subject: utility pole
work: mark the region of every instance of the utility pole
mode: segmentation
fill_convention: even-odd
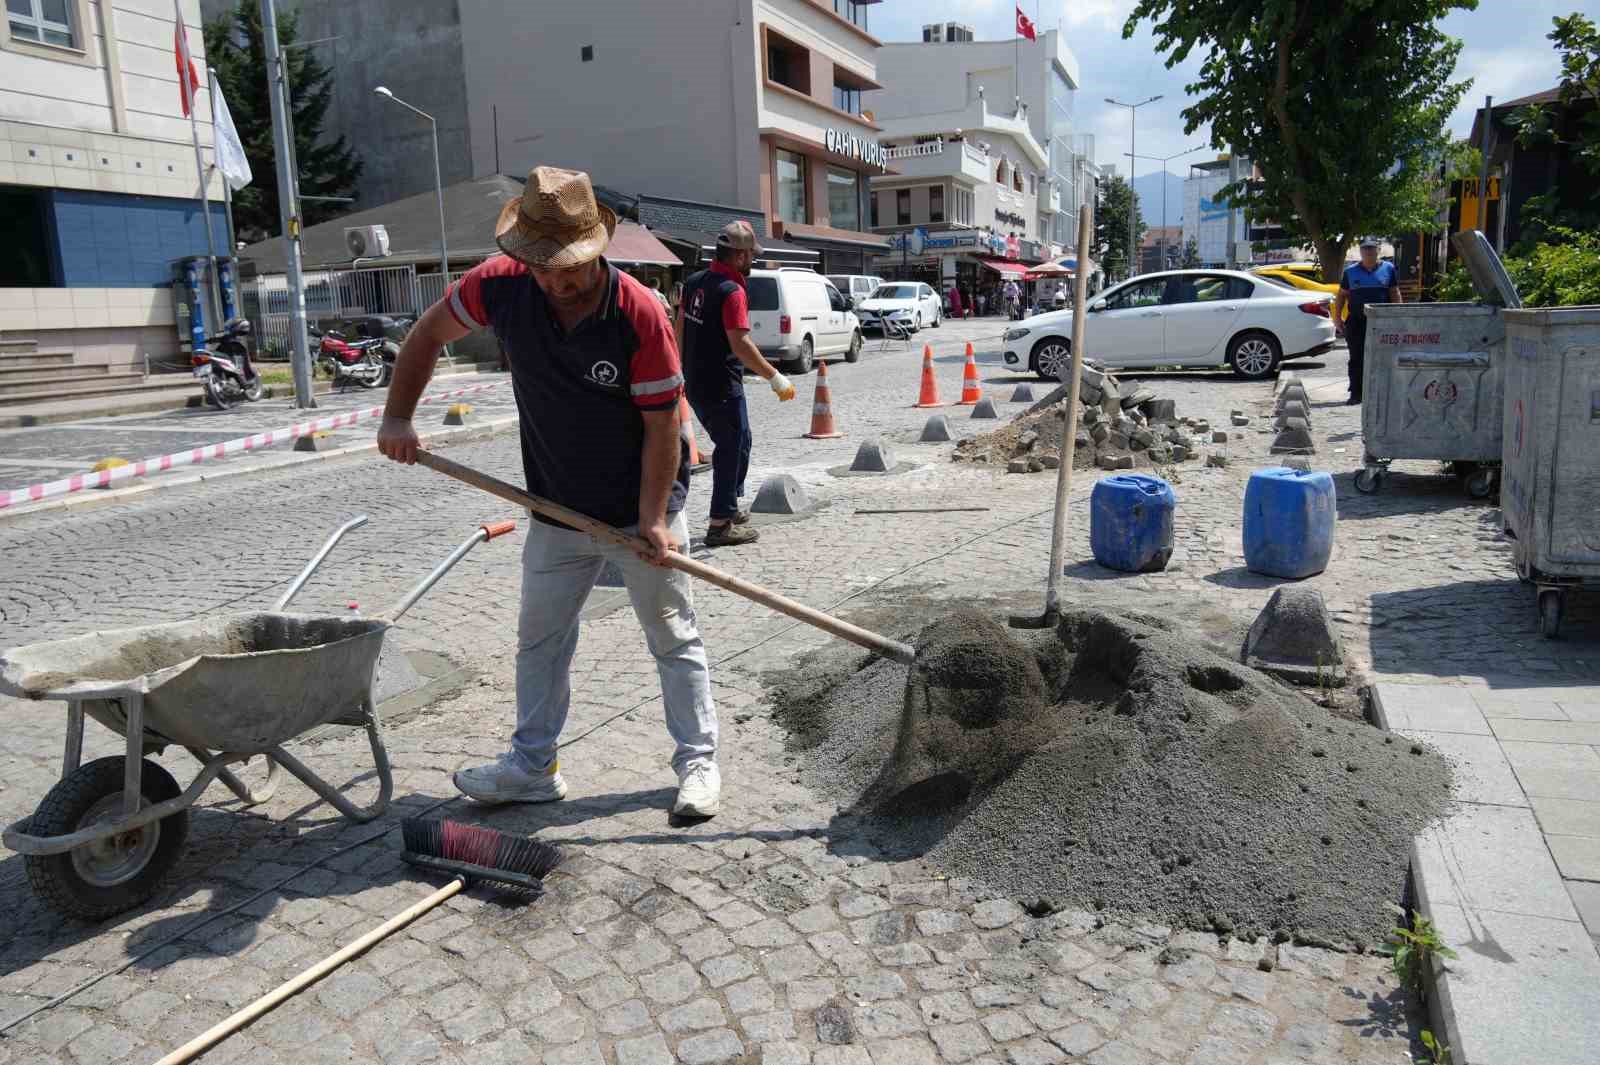
[[[1158,161],[1162,166],[1162,218],[1160,244],[1160,269],[1164,270],[1169,269],[1167,242],[1167,164],[1174,159],[1202,149],[1205,145],[1199,145],[1165,157],[1137,157],[1150,161]],[[1132,159],[1133,153],[1123,153]],[[1132,165],[1130,162],[1130,173]]]
[[[1136,154],[1136,114],[1138,108],[1163,99],[1162,93],[1140,102],[1131,104],[1122,102],[1112,98],[1106,98],[1105,102],[1112,105],[1128,108],[1130,113],[1130,170],[1128,183],[1130,195],[1128,226],[1129,235],[1128,246],[1128,278],[1135,276],[1134,263],[1136,236],[1137,196],[1134,185]]]
[[[296,406],[303,409],[315,408],[307,330],[307,316],[300,248],[301,226],[297,172],[294,159],[292,121],[288,106],[287,72],[277,35],[275,0],[259,0],[268,82],[280,218],[286,253],[286,271],[290,300],[290,333],[292,368]]]

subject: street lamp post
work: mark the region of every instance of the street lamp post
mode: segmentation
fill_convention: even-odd
[[[437,201],[440,229],[440,261],[443,287],[442,294],[448,292],[450,281],[446,220],[443,197],[436,121],[431,115],[395,96],[387,87],[381,85],[374,88],[375,94],[388,99],[425,119],[430,125],[431,130]]]
[[[1133,263],[1136,227],[1137,199],[1133,181],[1134,177],[1135,159],[1130,159],[1129,185],[1130,193],[1129,224],[1128,277],[1134,276]],[[1136,153],[1136,113],[1138,108],[1163,99],[1162,93],[1139,102],[1130,104],[1111,98],[1105,98],[1105,102],[1114,106],[1127,107],[1130,112],[1130,157]]]
[[[1162,232],[1160,244],[1160,257],[1161,269],[1168,269],[1166,240],[1167,218],[1166,175],[1166,165],[1172,160],[1203,149],[1205,145],[1199,145],[1165,157],[1135,157],[1132,152],[1122,154],[1132,159],[1136,158],[1159,162],[1162,167]],[[1130,161],[1130,175],[1133,165]]]

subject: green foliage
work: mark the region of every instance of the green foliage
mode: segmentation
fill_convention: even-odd
[[[1186,243],[1183,250],[1182,268],[1198,268],[1201,264],[1196,238],[1190,238]]]
[[[1128,182],[1120,176],[1115,176],[1100,184],[1095,211],[1095,256],[1109,277],[1125,278],[1137,272],[1137,262],[1129,272],[1128,236],[1129,210],[1135,210],[1135,249],[1144,236],[1147,226],[1137,203],[1137,198]]]
[[[1426,978],[1435,957],[1452,959],[1457,957],[1456,953],[1444,943],[1433,923],[1418,912],[1411,911],[1411,927],[1397,926],[1391,930],[1391,940],[1379,948],[1380,952],[1391,957],[1394,971],[1401,985],[1423,999],[1426,995]],[[1392,904],[1390,908],[1403,920],[1406,916],[1406,910]]]
[[[1447,1045],[1440,1043],[1430,1030],[1424,1029],[1420,1034],[1420,1039],[1429,1055],[1426,1065],[1449,1065],[1451,1058],[1451,1050]]]
[[[280,232],[279,199],[275,168],[266,64],[259,5],[251,0],[242,0],[232,12],[204,25],[207,60],[214,69],[231,111],[253,173],[252,185],[234,194],[235,226],[241,240],[255,241]],[[325,140],[322,129],[332,97],[331,72],[317,61],[313,48],[291,48],[299,36],[297,12],[278,12],[278,40],[287,67],[292,94],[292,116],[300,192],[305,195],[350,196],[363,167],[342,136]],[[339,204],[303,202],[302,219],[306,226],[335,217],[349,208]]]
[[[1441,32],[1436,23],[1454,9],[1475,9],[1477,0],[1354,0],[1332,5],[1303,0],[1262,0],[1248,5],[1231,0],[1140,0],[1124,26],[1125,38],[1147,19],[1170,68],[1199,48],[1206,55],[1198,79],[1185,88],[1194,102],[1182,112],[1189,133],[1209,123],[1215,146],[1231,146],[1259,166],[1260,179],[1223,190],[1255,216],[1278,220],[1294,236],[1313,242],[1327,277],[1336,277],[1351,242],[1361,234],[1434,230],[1433,176],[1450,143],[1444,126],[1469,84],[1451,81],[1461,44]]]
[[[1553,30],[1547,35],[1560,55],[1562,72],[1559,88],[1559,100],[1563,108],[1573,108],[1585,101],[1600,102],[1600,31],[1592,20],[1577,12],[1567,16],[1553,18]],[[1592,108],[1578,117],[1564,137],[1556,112],[1547,105],[1537,104],[1518,109],[1508,120],[1516,130],[1518,143],[1526,147],[1544,144],[1567,144],[1572,148],[1579,165],[1593,177],[1600,178],[1600,107]]]
[[[1546,239],[1524,253],[1505,256],[1502,260],[1526,307],[1550,307],[1600,304],[1600,233],[1555,226],[1549,228]],[[1459,259],[1453,259],[1434,291],[1434,297],[1441,301],[1472,301],[1478,298],[1469,275]]]

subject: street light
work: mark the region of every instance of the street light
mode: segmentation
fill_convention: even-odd
[[[427,120],[430,124],[432,139],[437,201],[440,227],[441,267],[443,288],[442,295],[448,292],[450,280],[445,211],[443,198],[436,121],[431,115],[395,96],[387,87],[380,85],[373,90],[376,95],[388,99]]]
[[[1129,188],[1130,192],[1128,267],[1128,278],[1134,276],[1133,265],[1136,226],[1137,202],[1133,183],[1136,158],[1130,160]],[[1130,104],[1111,98],[1105,98],[1105,102],[1114,106],[1127,107],[1130,112],[1130,155],[1136,152],[1136,113],[1138,108],[1163,99],[1162,93],[1142,101]]]
[[[1162,163],[1162,234],[1160,244],[1160,259],[1161,269],[1167,269],[1166,240],[1167,217],[1166,210],[1166,164],[1172,160],[1187,154],[1202,150],[1206,145],[1198,145],[1165,157],[1156,157],[1134,156],[1132,152],[1122,154],[1132,159],[1139,158]],[[1134,165],[1130,162],[1130,174]]]

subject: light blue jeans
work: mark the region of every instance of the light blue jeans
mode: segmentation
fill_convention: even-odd
[[[714,757],[719,735],[704,644],[697,630],[688,575],[648,564],[630,550],[597,543],[585,534],[533,521],[526,526],[516,668],[517,725],[512,741],[513,751],[527,772],[545,772],[555,763],[558,741],[568,716],[571,699],[569,670],[579,637],[579,615],[605,562],[610,561],[621,571],[635,612],[656,663],[661,684],[667,728],[676,745],[671,765],[678,770],[693,759]],[[689,541],[687,521],[681,511],[671,517],[670,530],[685,547]]]

